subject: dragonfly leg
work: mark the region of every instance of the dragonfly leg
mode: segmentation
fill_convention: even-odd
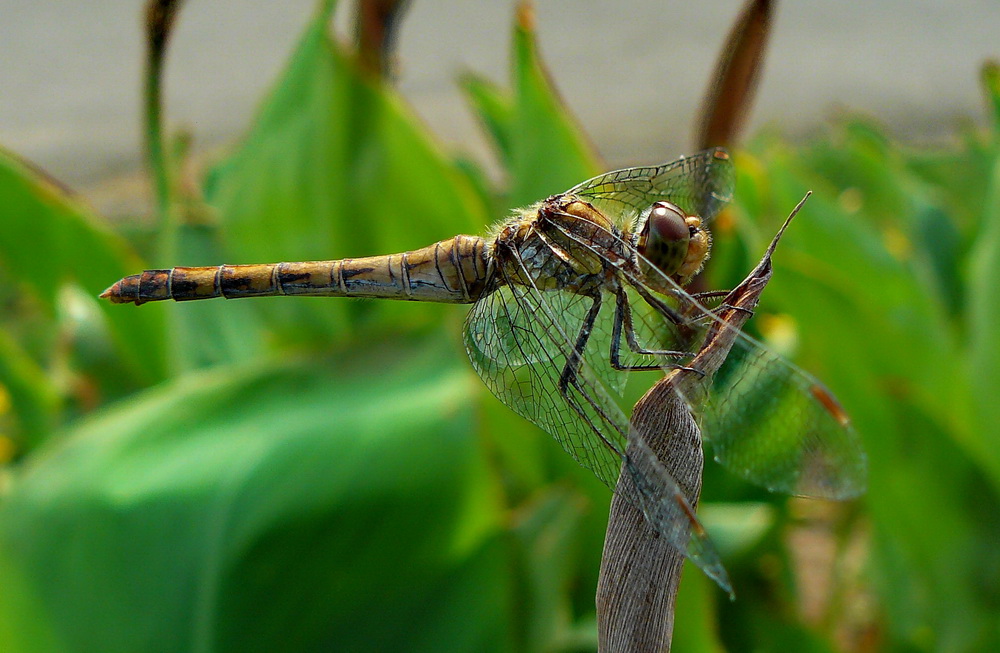
[[[735,306],[731,304],[725,300],[722,300],[722,303],[715,307],[715,310],[720,311],[735,311],[738,313],[744,313],[752,317],[754,312],[748,308],[744,306]]]
[[[732,305],[727,303],[721,303],[716,309],[717,311],[728,310],[732,310],[738,312],[743,313],[749,316],[754,316],[754,311],[745,307],[737,306]]]
[[[636,337],[633,324],[631,308],[624,288],[618,287],[616,294],[616,309],[612,333],[610,353],[610,361],[613,368],[622,371],[647,371],[660,370],[666,368],[697,372],[698,370],[678,364],[625,365],[620,362],[621,339],[623,329],[630,350],[639,354],[679,358],[690,357],[694,355],[690,352],[667,350],[652,350],[642,347]]]
[[[677,325],[684,325],[689,323],[690,319],[682,315],[647,290],[640,284],[634,284],[633,287],[640,296],[652,307],[666,319]]]
[[[569,385],[576,378],[583,359],[583,353],[591,335],[592,330],[601,307],[602,299],[600,293],[595,293],[593,297],[593,303],[584,319],[572,351],[560,376],[559,383],[559,391],[566,394]]]
[[[680,319],[688,324],[700,322],[713,317],[716,312],[724,310],[732,310],[744,313],[749,316],[753,316],[753,311],[744,307],[732,305],[725,301],[732,291],[726,290],[718,290],[714,291],[707,291],[691,294],[690,297],[701,303],[703,300],[723,298],[723,302],[711,309],[700,310],[696,313]]]
[[[607,438],[603,431],[579,402],[577,395],[593,410],[595,414],[624,439],[628,435],[621,432],[616,422],[606,411],[597,400],[585,391],[579,380],[579,372],[583,359],[583,354],[602,304],[602,296],[598,293],[593,296],[593,303],[586,316],[579,332],[572,352],[559,378],[558,390],[568,404],[592,430],[602,442],[606,446],[625,461],[625,455],[621,448]],[[575,396],[570,389],[576,390]]]
[[[731,304],[724,300],[721,303],[709,312],[705,312],[693,319],[697,320],[701,320],[709,317],[713,314],[726,310],[730,310],[745,314],[749,316],[754,316],[754,311],[745,307]]]
[[[693,294],[692,296],[697,300],[723,298],[722,302],[714,309],[715,311],[724,310],[732,310],[752,316],[754,313],[753,311],[744,307],[731,304],[726,301],[732,292],[729,290],[717,290],[715,291],[707,291]]]
[[[690,293],[692,297],[698,300],[707,299],[713,299],[726,296],[730,294],[731,290],[714,290],[712,291],[705,291],[694,293]]]

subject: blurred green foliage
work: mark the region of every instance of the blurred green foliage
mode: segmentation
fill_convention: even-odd
[[[0,392],[0,651],[571,651],[596,649],[593,598],[610,494],[551,440],[491,398],[463,359],[460,307],[297,298],[113,307],[94,298],[115,279],[146,267],[332,258],[408,250],[462,232],[481,232],[506,209],[558,192],[600,170],[596,158],[544,75],[530,24],[515,25],[510,89],[472,75],[460,83],[493,143],[504,171],[506,194],[493,191],[476,165],[444,154],[391,88],[360,73],[352,57],[327,34],[331,3],[324,4],[241,144],[207,174],[200,195],[175,190],[176,221],[167,221],[180,253],[178,261],[152,261],[59,187],[9,153],[0,152]],[[724,556],[739,598],[733,604],[693,567],[686,572],[679,599],[674,651],[1000,651],[1000,303],[1000,72],[987,66],[983,78],[993,127],[986,135],[967,128],[948,149],[915,150],[891,141],[870,121],[846,119],[802,146],[765,133],[734,154],[739,172],[736,206],[715,223],[716,247],[707,285],[729,288],[753,265],[779,223],[808,188],[816,192],[775,255],[776,272],[751,329],[831,385],[854,418],[871,460],[870,491],[849,506],[806,502],[766,494],[708,465],[701,511]]]

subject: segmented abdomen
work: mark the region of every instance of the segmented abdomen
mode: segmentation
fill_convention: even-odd
[[[420,249],[398,254],[341,260],[204,267],[181,267],[159,270],[149,270],[123,278],[100,295],[115,303],[141,303],[170,299],[182,301],[220,297],[233,298],[287,295],[363,297],[454,303],[470,303],[481,297],[488,277],[489,261],[486,243],[482,238],[461,235]]]

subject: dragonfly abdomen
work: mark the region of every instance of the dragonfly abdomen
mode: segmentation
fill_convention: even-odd
[[[286,295],[364,297],[452,303],[471,303],[481,296],[488,277],[488,261],[485,241],[478,237],[460,235],[423,248],[398,254],[341,260],[201,267],[178,267],[170,269],[150,270],[123,278],[102,293],[101,297],[116,303],[142,303],[171,299],[182,301],[223,297],[228,299]]]

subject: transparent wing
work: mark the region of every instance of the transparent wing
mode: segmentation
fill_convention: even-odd
[[[734,170],[728,154],[723,148],[716,148],[658,166],[628,168],[605,173],[580,184],[565,192],[585,199],[607,216],[613,218],[620,228],[629,228],[643,211],[657,201],[666,200],[678,206],[690,215],[699,215],[705,223],[710,222],[731,199],[735,182]]]
[[[737,474],[772,491],[780,491],[795,495],[843,500],[860,495],[866,488],[867,463],[858,435],[834,397],[818,380],[742,333],[727,360],[715,375],[701,418],[703,434],[710,443],[716,460]]]
[[[637,442],[628,457],[629,421],[611,394],[619,390],[622,374],[610,367],[606,345],[610,340],[609,318],[613,319],[614,304],[602,300],[597,320],[578,372],[566,384],[560,381],[586,316],[594,309],[594,298],[558,291],[540,292],[535,288],[506,284],[475,303],[466,325],[466,346],[474,368],[492,393],[516,412],[554,436],[564,450],[614,490],[623,464],[634,482],[626,499],[642,510],[652,527],[726,589],[732,591],[726,574],[716,552],[676,482],[643,442]]]

